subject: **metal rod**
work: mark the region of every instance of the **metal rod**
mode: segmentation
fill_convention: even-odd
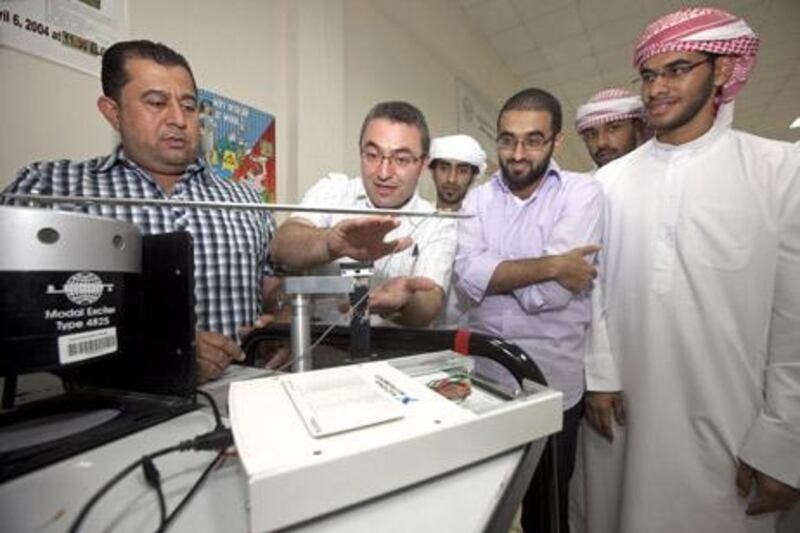
[[[206,209],[253,210],[261,211],[357,214],[368,216],[380,215],[414,217],[445,218],[460,219],[473,217],[474,215],[453,212],[439,211],[426,212],[422,211],[409,211],[397,209],[320,207],[305,206],[293,204],[247,203],[201,201],[175,200],[135,198],[108,198],[89,196],[71,196],[5,193],[0,195],[7,199],[40,203],[125,205],[146,206],[182,207]]]
[[[293,372],[303,372],[312,370],[311,345],[311,315],[309,299],[311,295],[303,294],[294,294],[292,298],[291,346],[292,368]]]

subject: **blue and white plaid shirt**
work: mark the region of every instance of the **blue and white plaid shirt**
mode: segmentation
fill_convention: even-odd
[[[238,326],[252,325],[261,308],[262,277],[273,275],[268,260],[268,246],[275,229],[272,217],[266,211],[245,211],[184,208],[180,207],[109,205],[58,205],[59,209],[115,218],[133,223],[145,234],[157,234],[176,231],[188,231],[194,239],[195,286],[197,325],[199,329],[235,336]],[[260,202],[259,196],[249,186],[216,177],[200,158],[188,167],[170,196],[141,168],[126,157],[119,146],[111,155],[80,162],[66,160],[34,163],[24,168],[5,192],[73,196],[90,196],[225,202]]]

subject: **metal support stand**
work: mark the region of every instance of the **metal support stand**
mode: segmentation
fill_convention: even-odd
[[[347,294],[353,292],[354,282],[352,277],[330,276],[303,276],[301,277],[288,277],[284,279],[284,289],[287,295],[291,295],[293,308],[292,314],[291,339],[292,371],[297,372],[305,372],[313,369],[311,349],[311,296],[326,294]]]
[[[291,342],[292,372],[304,372],[312,369],[312,363],[310,350],[311,344],[310,324],[311,319],[309,296],[310,295],[299,293],[292,296],[292,304]]]

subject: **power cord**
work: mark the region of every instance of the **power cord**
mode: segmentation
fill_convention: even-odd
[[[224,424],[223,424],[220,410],[216,401],[212,395],[206,391],[199,389],[194,389],[194,395],[195,403],[197,400],[197,396],[200,395],[204,397],[208,402],[212,410],[216,425],[215,429],[220,429],[224,428]]]
[[[214,414],[216,425],[214,430],[146,455],[130,464],[105,483],[86,503],[76,517],[69,529],[69,533],[76,533],[92,509],[102,497],[124,478],[141,466],[146,483],[155,490],[159,501],[160,516],[159,533],[167,529],[203,484],[209,475],[221,461],[227,448],[233,445],[233,438],[231,430],[225,427],[222,421],[219,408],[212,395],[205,391],[195,390],[195,395],[202,395],[208,400]],[[153,459],[175,452],[191,451],[197,451],[220,450],[172,512],[168,516],[161,481],[161,476],[155,464]]]
[[[160,523],[163,524],[167,518],[166,503],[161,484],[161,477],[159,471],[150,457],[144,456],[141,461],[144,476],[146,481],[157,493],[160,513]]]
[[[121,471],[104,484],[87,502],[76,517],[69,529],[69,533],[76,533],[91,510],[102,497],[112,488],[129,474],[141,465],[144,458],[136,460]],[[171,446],[145,456],[151,460],[179,450],[179,446]]]
[[[223,459],[225,452],[223,448],[205,469],[198,479],[168,517],[163,520],[156,533],[162,533],[166,531],[195,494],[205,482],[210,473],[220,464]]]

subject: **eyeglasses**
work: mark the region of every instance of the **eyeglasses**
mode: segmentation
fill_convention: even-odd
[[[511,135],[504,134],[498,137],[496,142],[498,150],[506,152],[513,152],[516,148],[518,144],[522,144],[523,150],[529,152],[537,151],[543,148],[553,140],[556,134],[546,137],[539,135],[532,135],[528,136],[523,139],[518,139]]]
[[[419,162],[423,157],[418,157],[408,153],[392,153],[388,155],[385,155],[375,150],[362,150],[361,155],[362,161],[369,166],[372,167],[378,166],[382,164],[384,160],[387,160],[389,164],[398,169],[406,169]]]
[[[709,57],[694,63],[684,63],[680,62],[675,64],[668,65],[662,69],[645,69],[640,72],[639,76],[632,81],[633,84],[638,84],[649,85],[655,82],[658,78],[662,76],[667,80],[673,80],[678,79],[686,75],[697,67],[705,63],[712,62],[714,57]]]

